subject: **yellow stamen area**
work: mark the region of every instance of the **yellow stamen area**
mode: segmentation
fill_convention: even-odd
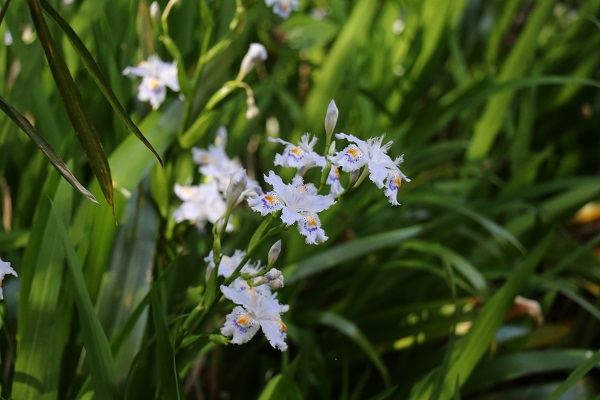
[[[399,187],[400,187],[402,183],[402,180],[400,176],[396,176],[394,180],[394,181],[398,188]]]
[[[274,203],[276,203],[279,199],[277,197],[268,195],[264,195],[266,196],[264,197],[267,202],[271,204]]]
[[[316,219],[314,217],[310,216],[306,216],[306,220],[308,225],[312,227],[316,227],[317,225]]]
[[[347,152],[352,158],[356,158],[360,156],[363,153],[357,148],[351,148],[347,150]]]
[[[285,323],[282,323],[284,322],[280,320],[278,321],[281,326],[281,328],[283,331],[287,331],[287,327]]]
[[[332,166],[332,170],[335,175],[336,175],[339,179],[340,175],[338,168],[334,166]]]
[[[155,89],[159,87],[160,83],[158,79],[154,78],[151,78],[149,82],[149,86],[151,89]]]
[[[302,154],[303,150],[299,147],[296,147],[292,149],[291,148],[290,153],[291,153],[295,155],[299,155]]]
[[[238,317],[237,322],[238,324],[243,326],[247,325],[249,321],[248,321],[249,319],[247,315],[242,315]]]

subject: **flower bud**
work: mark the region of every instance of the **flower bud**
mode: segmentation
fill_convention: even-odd
[[[244,57],[242,61],[240,69],[237,80],[242,80],[259,62],[267,59],[267,52],[265,48],[262,44],[256,43],[252,43],[248,51]]]
[[[270,249],[268,255],[268,266],[266,267],[270,267],[273,266],[278,258],[281,251],[281,240],[278,240]]]
[[[339,112],[335,103],[332,99],[328,107],[326,116],[325,121],[325,130],[327,135],[331,135],[335,127],[338,118]]]
[[[157,1],[155,1],[151,3],[150,8],[150,15],[151,19],[155,21],[159,21],[160,19],[160,7]]]
[[[329,148],[328,154],[332,155],[336,152],[335,141],[332,141]]]
[[[246,190],[247,186],[247,178],[245,169],[240,169],[234,173],[230,177],[230,181],[226,193],[226,204],[227,210],[231,210],[239,203],[242,193]]]
[[[283,283],[284,278],[280,270],[273,268],[267,272],[264,276],[267,285],[272,289],[279,289],[283,287],[284,287],[284,281]]]
[[[348,184],[348,188],[351,188],[358,180],[360,176],[362,170],[358,169],[357,170],[350,172],[350,175]]]
[[[247,110],[245,115],[248,120],[252,119],[258,116],[260,112],[255,103],[254,97],[247,97]]]

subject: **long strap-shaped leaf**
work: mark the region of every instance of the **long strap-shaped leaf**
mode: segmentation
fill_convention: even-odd
[[[474,321],[472,326],[468,333],[457,342],[453,350],[451,367],[445,372],[440,399],[445,400],[451,399],[457,388],[462,386],[486,352],[505,316],[513,303],[515,298],[523,289],[552,242],[553,233],[549,232],[538,244],[527,257],[519,268],[514,271],[508,280],[486,303],[482,311]],[[436,374],[439,370],[436,373],[429,375],[414,388],[410,399],[429,399],[433,390]]]
[[[104,77],[98,65],[84,44],[71,27],[46,0],[42,0],[41,4],[45,13],[63,30],[76,52],[79,56],[84,66],[114,110],[125,123],[127,126],[146,147],[153,152],[157,159],[163,166],[163,161],[154,148],[141,132],[120,103],[115,94]]]
[[[104,197],[114,211],[112,176],[106,155],[83,102],[81,95],[68,69],[65,61],[53,40],[41,10],[39,0],[28,0],[28,4],[33,21],[52,73],[66,108],[69,117],[79,140],[87,155],[90,166],[99,183]]]
[[[115,399],[119,398],[116,380],[116,371],[109,343],[102,327],[90,298],[75,250],[64,223],[58,217],[54,209],[55,205],[51,204],[51,212],[57,225],[59,239],[63,244],[67,260],[68,274],[72,282],[77,310],[79,318],[83,343],[88,355],[89,362],[88,366],[96,396],[100,399]]]
[[[13,120],[18,127],[29,136],[34,143],[42,152],[52,164],[70,184],[82,194],[92,201],[98,203],[97,199],[77,180],[60,157],[47,141],[43,138],[37,129],[28,121],[26,117],[9,104],[4,98],[0,97],[0,109]]]

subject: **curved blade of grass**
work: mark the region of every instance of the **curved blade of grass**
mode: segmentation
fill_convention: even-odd
[[[82,41],[71,27],[46,0],[42,0],[41,3],[44,11],[62,30],[65,34],[92,78],[117,115],[122,119],[130,130],[156,157],[162,166],[163,162],[160,156],[141,132],[120,103],[115,94],[104,77],[98,65]]]
[[[412,240],[403,244],[403,247],[426,253],[435,255],[453,265],[456,270],[469,281],[476,294],[483,298],[487,298],[489,292],[485,278],[480,273],[468,260],[449,248],[437,243],[418,240]]]
[[[345,23],[324,64],[318,80],[310,92],[305,108],[307,131],[312,132],[317,132],[321,129],[328,104],[337,93],[346,76],[345,71],[356,61],[355,52],[356,48],[366,36],[367,31],[375,14],[377,3],[371,0],[361,0],[356,3],[350,16]]]
[[[541,277],[540,280],[541,286],[546,289],[556,291],[562,294],[577,304],[583,309],[589,312],[594,317],[600,320],[600,309],[595,305],[587,300],[581,295],[577,291],[576,287],[569,282],[562,279],[552,279]]]
[[[494,238],[501,238],[512,245],[523,254],[525,254],[525,249],[516,237],[507,230],[495,222],[465,205],[448,196],[443,196],[438,193],[420,193],[418,194],[411,194],[410,201],[415,201],[418,203],[425,203],[437,205],[454,211],[464,215],[472,219],[478,223],[490,233]]]
[[[373,346],[366,336],[362,333],[354,323],[338,314],[332,312],[326,311],[312,314],[312,319],[321,324],[335,329],[345,335],[357,344],[365,353],[372,362],[379,372],[387,388],[391,385],[389,373],[386,366]]]
[[[50,209],[50,213],[54,216],[57,226],[57,234],[65,249],[68,269],[74,291],[75,301],[79,317],[82,338],[87,354],[90,374],[92,378],[92,384],[98,397],[102,399],[114,399],[119,398],[117,394],[116,371],[109,344],[88,293],[79,262],[66,228],[54,210],[53,204]]]
[[[20,113],[9,104],[4,98],[0,97],[0,109],[13,120],[18,127],[29,136],[29,137],[42,152],[50,162],[71,185],[87,198],[98,204],[97,200],[75,177],[68,168],[64,162],[56,152],[31,123]]]
[[[455,392],[455,383],[458,378],[461,387],[469,377],[487,350],[503,320],[513,303],[515,298],[527,284],[536,267],[552,242],[553,234],[552,232],[542,239],[539,243],[527,257],[519,268],[515,270],[508,280],[502,287],[484,306],[482,311],[473,322],[472,326],[468,333],[457,342],[452,357],[452,364],[444,378],[444,384],[439,399],[450,399]],[[429,374],[411,393],[411,399],[429,399],[434,386],[437,373]]]
[[[465,385],[464,390],[465,393],[471,393],[491,387],[500,383],[521,378],[530,375],[547,373],[575,368],[590,358],[590,351],[575,349],[559,349],[555,350],[529,351],[501,356],[481,364],[473,374]]]
[[[525,71],[530,60],[535,53],[536,43],[540,32],[547,22],[556,1],[552,0],[537,1],[534,10],[528,21],[526,26],[502,67],[498,76],[499,80],[503,81],[508,79],[520,77]],[[467,159],[480,159],[487,155],[503,123],[513,96],[513,90],[491,98],[488,102],[481,117],[475,125],[472,139],[467,154]]]
[[[302,393],[300,391],[294,380],[285,373],[277,375],[269,381],[258,398],[258,400],[276,400],[280,399],[295,400],[299,400],[303,399]]]
[[[287,266],[283,273],[286,275],[286,283],[291,283],[296,281],[321,272],[341,263],[385,247],[391,246],[420,234],[424,231],[424,227],[420,225],[416,225],[411,227],[375,235],[353,241],[333,248],[329,250],[296,263]]]
[[[182,391],[176,364],[173,346],[170,340],[167,325],[161,310],[161,306],[156,287],[151,291],[151,298],[152,304],[151,306],[156,335],[158,356],[159,374],[159,387],[160,393],[163,398],[176,399],[183,399]]]
[[[39,0],[28,0],[28,5],[39,39],[44,51],[53,76],[66,108],[67,113],[79,140],[88,158],[89,164],[98,181],[103,194],[109,205],[114,210],[112,179],[107,157],[93,125],[80,93],[68,69],[65,61],[58,47],[53,40],[41,10]]]
[[[593,368],[597,366],[600,362],[600,349],[593,354],[594,355],[588,356],[590,358],[585,362],[579,365],[568,377],[551,395],[547,400],[557,400],[584,376]]]
[[[67,184],[52,172],[46,181],[36,212],[31,239],[25,252],[19,278],[21,282],[20,294],[17,354],[12,390],[12,398],[33,398],[45,400],[57,397],[59,390],[61,358],[67,341],[66,333],[69,325],[71,307],[69,301],[64,299],[69,297],[62,278],[65,254],[57,234],[58,228],[55,220],[51,215],[51,204],[48,196],[53,196],[61,217],[68,220],[71,212],[73,192],[67,189]]]

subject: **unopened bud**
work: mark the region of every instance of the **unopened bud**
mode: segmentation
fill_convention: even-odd
[[[284,281],[283,283],[284,278],[280,270],[273,268],[267,272],[264,276],[267,285],[272,289],[279,289],[284,287]]]
[[[328,154],[330,154],[330,155],[334,154],[336,150],[335,145],[335,141],[332,141],[329,148]]]
[[[160,7],[157,1],[155,1],[151,3],[150,8],[150,17],[155,21],[159,21],[160,19]]]
[[[247,110],[245,115],[248,120],[252,119],[256,117],[261,113],[255,103],[254,97],[250,97],[247,97]]]
[[[339,113],[339,112],[334,100],[331,100],[328,107],[326,116],[325,121],[325,130],[327,135],[331,135],[336,125]]]
[[[225,335],[217,334],[211,334],[209,335],[208,336],[209,340],[214,343],[219,344],[227,345],[231,342],[230,338],[223,336]]]
[[[228,135],[227,129],[224,126],[220,126],[217,131],[215,139],[215,145],[218,147],[225,147],[227,143],[227,139]]]
[[[358,170],[351,171],[350,174],[348,185],[349,188],[353,186],[358,180],[361,172],[360,169],[356,169]]]
[[[237,80],[242,80],[259,62],[267,59],[267,52],[265,48],[262,44],[256,43],[252,43],[248,51],[244,57],[242,61],[240,69]]]
[[[247,178],[245,169],[240,169],[230,176],[230,181],[226,193],[226,205],[228,210],[232,210],[240,201],[240,197],[247,187]]]
[[[266,267],[270,267],[273,266],[278,258],[281,251],[281,240],[278,240],[270,249],[268,255],[268,266]]]

